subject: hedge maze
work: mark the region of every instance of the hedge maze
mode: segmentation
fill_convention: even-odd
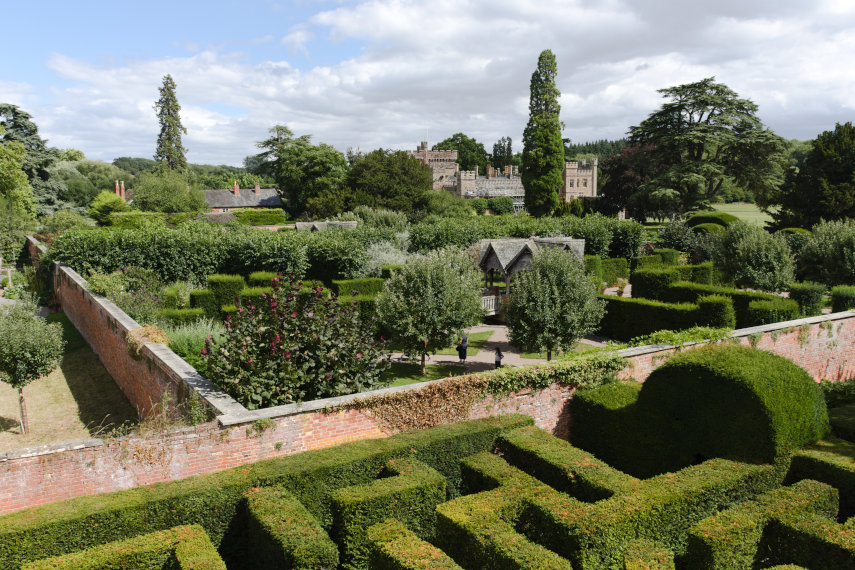
[[[580,393],[577,422],[597,422],[571,444],[533,426],[528,416],[509,416],[464,422],[277,459],[182,481],[58,503],[0,517],[0,568],[166,568],[523,569],[628,569],[855,568],[855,444],[831,437],[809,444],[828,433],[827,415],[814,396],[812,380],[784,359],[742,347],[720,346],[678,354],[641,388],[616,383]],[[653,474],[646,454],[666,462],[670,468]],[[621,470],[599,458],[609,455],[609,445],[625,465]],[[640,424],[653,421],[653,411],[664,418],[646,430]],[[753,433],[740,435],[738,429],[743,422]],[[627,440],[621,449],[612,430]]]

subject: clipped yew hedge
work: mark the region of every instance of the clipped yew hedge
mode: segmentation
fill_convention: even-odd
[[[610,295],[599,295],[600,299],[606,300],[606,313],[600,324],[599,333],[609,338],[624,341],[661,330],[681,330],[699,326],[708,326],[716,328],[734,328],[734,312],[731,300],[727,297],[712,295],[699,298],[696,303],[669,303],[642,298],[627,298]]]

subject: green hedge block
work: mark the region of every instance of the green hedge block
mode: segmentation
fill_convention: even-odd
[[[216,473],[122,491],[72,499],[0,517],[0,559],[11,569],[35,559],[63,554],[159,529],[194,523],[202,526],[227,562],[245,559],[240,528],[233,528],[248,488],[280,484],[292,492],[324,528],[331,528],[333,521],[330,493],[338,488],[371,482],[380,474],[389,459],[416,454],[420,460],[445,476],[449,497],[459,496],[462,477],[460,459],[493,447],[499,434],[506,430],[533,424],[529,416],[511,415],[446,425],[396,434],[388,438],[359,441],[327,449],[306,452],[293,456],[262,461]]]
[[[608,498],[618,492],[628,492],[637,487],[639,480],[613,468],[584,451],[579,449],[539,428],[531,426],[508,432],[499,438],[496,447],[507,462],[519,468],[555,489],[586,502],[592,502]]]
[[[625,549],[630,541],[640,538],[659,541],[679,557],[686,553],[689,529],[696,523],[726,507],[747,500],[777,485],[773,467],[747,464],[721,459],[713,459],[675,472],[661,475],[642,481],[636,492],[619,494],[592,504],[581,503],[565,494],[555,493],[531,494],[525,498],[526,505],[517,524],[529,530],[531,539],[570,560],[574,568],[613,568],[621,566]]]
[[[257,307],[266,306],[264,296],[269,295],[274,291],[271,287],[249,287],[244,289],[240,292],[238,297],[242,306],[248,306],[253,305]]]
[[[600,295],[599,298],[606,301],[606,313],[600,324],[600,334],[615,340],[625,341],[661,330],[682,330],[697,326],[728,327],[728,323],[721,320],[721,313],[705,314],[696,303],[671,303],[641,298],[627,298],[610,295]]]
[[[707,295],[724,295],[732,299],[736,318],[736,325],[739,329],[750,325],[748,306],[751,301],[758,300],[773,300],[781,297],[772,294],[740,290],[732,288],[685,282],[672,283],[662,295],[662,300],[671,303],[695,303],[699,297]]]
[[[849,404],[838,407],[829,409],[829,419],[832,430],[835,436],[839,437],[848,441],[855,441],[855,404]],[[828,402],[828,397],[825,401]]]
[[[808,317],[822,314],[823,302],[823,298],[826,288],[824,284],[805,281],[807,282],[793,283],[790,287],[789,294],[789,298],[797,302],[802,317]]]
[[[554,495],[560,494],[540,483],[536,479],[509,465],[501,458],[489,453],[481,453],[463,460],[464,480],[471,482],[465,487],[471,491],[489,486],[489,490],[484,490],[441,504],[437,507],[437,544],[464,568],[566,569],[571,565],[567,560],[517,532],[513,522],[518,519],[526,501],[534,494],[543,493]]]
[[[423,540],[434,539],[436,531],[436,507],[446,500],[445,478],[435,470],[414,459],[391,459],[386,466],[387,472],[392,476],[379,479],[363,485],[341,488],[332,493],[333,514],[334,518],[333,533],[341,550],[343,566],[347,568],[368,568],[370,549],[366,532],[369,527],[390,517],[399,520]]]
[[[726,227],[722,225],[713,223],[702,223],[696,225],[691,228],[694,233],[703,235],[712,234],[719,234],[723,233],[726,229]]]
[[[830,517],[820,515],[796,516],[791,512],[773,519],[767,526],[767,543],[775,562],[794,562],[801,565],[813,568],[855,568],[855,537],[851,526],[839,524]]]
[[[799,451],[794,454],[785,482],[794,482],[803,479],[810,479],[829,484],[839,492],[841,517],[846,518],[855,515],[855,443],[835,438],[828,438],[813,446]]]
[[[689,217],[686,222],[689,227],[694,227],[701,224],[711,223],[726,227],[734,222],[738,221],[738,217],[728,213],[722,212],[699,212]]]
[[[202,527],[195,525],[188,525],[138,536],[124,540],[98,546],[74,553],[26,564],[22,568],[26,570],[97,570],[117,568],[152,569],[171,568],[201,570],[226,570],[225,565]]]
[[[629,265],[626,259],[622,258],[610,258],[608,259],[602,259],[601,263],[603,275],[603,281],[607,283],[607,286],[611,286],[617,283],[618,278],[627,279],[629,278]]]
[[[350,297],[343,299],[343,302],[350,303],[356,303],[359,314],[363,321],[374,318],[376,315],[376,296],[372,295],[357,295],[359,296]]]
[[[367,535],[370,548],[370,567],[375,570],[463,570],[460,566],[444,553],[433,545],[421,539],[400,522],[394,519],[389,519],[381,523],[376,524],[368,528]]]
[[[223,318],[227,317],[237,312],[239,308],[233,304],[228,305],[222,305],[220,308],[221,314]]]
[[[338,548],[318,522],[296,497],[281,485],[250,490],[246,493],[247,507],[247,552],[251,553],[251,557],[255,567],[277,569],[334,569],[338,567],[339,559]]]
[[[191,308],[199,308],[203,309],[205,315],[213,319],[220,319],[220,308],[222,305],[214,294],[210,289],[191,290],[189,294]]]
[[[855,286],[851,285],[839,285],[832,288],[831,292],[832,312],[839,312],[851,310],[855,310]]]
[[[639,270],[644,269],[660,268],[663,265],[662,256],[655,254],[654,255],[633,257],[629,259],[630,279],[633,273]]]
[[[787,299],[779,297],[777,299],[761,300],[751,301],[748,306],[748,318],[749,326],[755,326],[767,324],[776,323],[798,319],[800,315],[800,308],[797,302],[791,299]]]
[[[219,305],[232,304],[245,286],[244,278],[240,275],[214,274],[207,277],[208,289],[214,293]]]
[[[792,562],[792,560],[781,559],[781,548],[770,548],[769,524],[776,519],[783,517],[788,519],[792,516],[811,518],[811,514],[833,518],[837,515],[838,500],[836,491],[827,484],[806,480],[789,487],[784,487],[767,492],[750,501],[732,507],[701,521],[690,530],[688,554],[690,567],[719,569],[742,568],[753,568],[759,556],[771,556],[779,562]],[[819,565],[821,567],[843,567]]]
[[[686,270],[691,269],[691,275],[684,276],[682,280],[701,284],[712,285],[714,276],[714,267],[713,262],[704,262],[699,264],[693,265],[680,266],[681,276],[685,268]]]
[[[662,265],[669,266],[675,266],[679,264],[681,252],[677,250],[664,248],[662,249],[657,249],[654,251],[654,255],[659,255],[662,261]]]
[[[659,268],[639,269],[632,274],[632,292],[633,298],[642,298],[656,300],[661,300],[663,294],[671,284],[681,280],[681,272],[671,267],[664,268]]]
[[[354,296],[354,291],[358,291],[358,295],[372,296],[381,292],[386,279],[378,278],[358,278],[360,279],[336,280],[332,280],[332,289],[341,299],[346,300]]]
[[[284,211],[280,209],[235,209],[230,211],[235,215],[237,221],[243,225],[255,226],[266,225],[281,225],[286,223],[287,219]]]
[[[735,328],[736,323],[735,312],[732,301],[729,297],[718,295],[707,295],[699,298],[697,302],[699,315],[702,315],[708,326],[716,328]]]
[[[670,457],[663,460],[663,467],[667,469],[693,463],[699,457],[725,457],[747,461],[773,462],[827,435],[829,430],[827,412],[821,389],[807,372],[784,357],[743,346],[710,345],[676,354],[649,375],[639,395],[638,406],[655,413],[661,420],[662,446],[670,446]]]
[[[675,570],[674,554],[663,544],[659,542],[643,539],[638,539],[628,542],[624,551],[623,570]]]
[[[389,279],[395,271],[400,269],[404,266],[400,264],[390,264],[392,265],[381,266],[381,279]]]
[[[189,305],[189,289],[185,286],[181,286],[177,284],[173,284],[164,288],[162,292],[163,300],[163,306],[166,308],[175,309],[185,307]]]
[[[161,314],[168,322],[175,324],[182,324],[194,322],[200,319],[206,314],[203,308],[188,308],[184,309],[162,309]]]
[[[592,281],[599,287],[603,281],[603,273],[602,260],[599,256],[591,255],[585,255],[584,258],[585,272],[592,277]]]
[[[271,287],[272,280],[278,276],[277,272],[269,271],[255,271],[250,274],[247,282],[249,287]]]

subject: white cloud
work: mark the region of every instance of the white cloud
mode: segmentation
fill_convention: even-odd
[[[327,142],[339,148],[413,148],[429,128],[432,143],[460,131],[478,138],[489,149],[500,136],[511,136],[518,150],[527,115],[528,82],[541,50],[549,47],[556,53],[565,135],[579,141],[621,137],[662,102],[656,89],[713,76],[760,105],[760,118],[785,137],[807,138],[852,118],[855,101],[855,80],[846,63],[855,58],[855,15],[850,2],[827,0],[814,6],[790,0],[726,0],[686,3],[679,9],[661,0],[452,1],[373,0],[317,13],[307,21],[292,27],[278,45],[264,37],[250,43],[268,56],[251,59],[245,54],[210,48],[185,56],[98,64],[57,54],[47,64],[69,86],[39,93],[25,85],[0,82],[0,98],[27,106],[52,144],[81,148],[91,157],[107,159],[122,155],[151,156],[158,127],[152,106],[163,75],[171,73],[176,82],[191,162],[239,164],[274,123],[287,124],[296,134],[313,133],[315,142]],[[361,49],[332,64],[303,69],[281,57],[281,48],[305,55],[308,41],[313,48],[357,43]]]

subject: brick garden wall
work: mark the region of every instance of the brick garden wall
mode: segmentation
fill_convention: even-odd
[[[216,388],[163,345],[146,345],[140,361],[130,357],[124,335],[139,326],[111,303],[86,291],[82,278],[68,268],[58,267],[55,277],[62,306],[133,403],[144,410],[166,390],[181,400],[193,389],[202,396],[217,417],[217,422],[146,437],[135,436],[113,441],[90,440],[9,452],[0,456],[0,514],[83,495],[114,491],[159,482],[170,481],[259,461],[358,440],[390,436],[370,415],[347,406],[364,395],[355,395],[253,411],[249,411]],[[742,342],[786,356],[807,369],[814,377],[838,380],[855,377],[855,311],[736,331],[734,335]],[[565,438],[569,435],[568,403],[575,391],[565,386],[555,385],[540,391],[525,390],[496,400],[491,396],[475,404],[468,413],[470,419],[520,412],[532,416],[538,426]],[[630,363],[621,376],[642,380],[675,351],[676,347],[643,347],[621,351]],[[423,389],[424,384],[384,389],[376,394]]]

